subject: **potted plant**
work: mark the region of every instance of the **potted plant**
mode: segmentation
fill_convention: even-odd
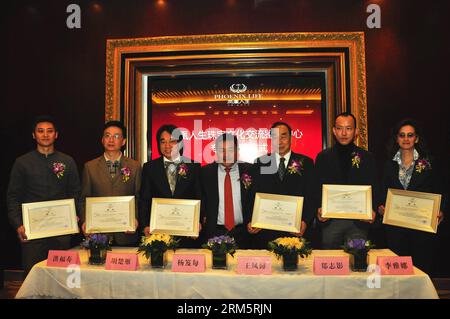
[[[143,236],[141,239],[141,243],[138,248],[138,253],[141,252],[148,259],[150,259],[152,268],[163,268],[165,264],[165,253],[169,248],[175,251],[179,244],[179,239],[177,239],[172,236],[165,234],[152,234],[149,236]]]
[[[298,266],[298,257],[305,258],[311,254],[312,250],[309,246],[309,244],[304,238],[294,237],[285,237],[281,238],[278,238],[275,240],[268,243],[268,249],[276,254],[278,259],[282,258],[283,265],[283,269],[287,271],[293,271],[297,270]]]
[[[92,234],[84,240],[81,244],[82,247],[88,250],[89,260],[89,264],[97,265],[101,265],[105,263],[107,250],[111,250],[111,239],[108,235],[104,234]]]
[[[375,247],[369,240],[358,238],[354,239],[348,239],[345,243],[343,247],[344,251],[352,255],[353,259],[353,271],[364,272],[367,270],[367,255],[369,250]]]
[[[208,249],[212,251],[212,269],[227,269],[227,254],[229,254],[233,257],[237,247],[234,238],[226,235],[218,236],[209,239],[207,243],[202,245],[202,247]]]

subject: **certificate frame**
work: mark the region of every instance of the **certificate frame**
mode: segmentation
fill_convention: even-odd
[[[301,225],[302,215],[303,209],[304,197],[298,196],[293,196],[283,195],[264,193],[255,193],[255,200],[252,217],[251,224],[252,227],[257,228],[288,232],[299,233],[301,229]],[[261,221],[262,213],[262,201],[265,200],[274,201],[274,205],[278,202],[282,202],[295,203],[296,207],[294,212],[295,216],[295,221],[293,225],[279,226],[281,225],[275,225]]]
[[[388,188],[385,208],[385,212],[383,218],[383,224],[386,224],[401,227],[422,231],[434,233],[437,233],[438,223],[438,215],[440,208],[441,200],[442,196],[439,194],[403,190]],[[416,223],[410,223],[396,219],[392,215],[393,206],[396,202],[396,196],[401,196],[413,198],[432,200],[433,202],[433,206],[430,217],[431,221],[429,223],[421,225]]]
[[[372,220],[372,189],[371,185],[350,185],[328,184],[324,184],[322,190],[322,217],[325,218],[344,219],[367,220]],[[353,212],[346,212],[334,211],[330,209],[328,201],[330,191],[360,192],[363,192],[365,195],[365,213]]]
[[[129,231],[134,233],[136,230],[136,213],[135,196],[113,196],[109,197],[86,197],[86,233],[104,233],[125,232]],[[109,204],[122,203],[127,203],[129,211],[128,224],[121,227],[120,226],[112,227],[92,226],[92,218],[93,210],[92,212],[93,205],[99,203]]]
[[[79,231],[76,212],[75,203],[74,199],[64,199],[60,200],[26,203],[22,203],[22,212],[23,224],[25,228],[25,233],[28,239],[29,240],[52,237],[57,236],[73,234],[78,233]],[[33,210],[37,209],[54,208],[58,206],[67,206],[70,211],[70,216],[67,222],[69,222],[69,228],[67,229],[57,228],[53,230],[49,231],[33,231],[31,225],[32,214]]]
[[[199,237],[200,210],[201,202],[200,200],[182,199],[160,198],[153,198],[152,201],[150,221],[150,233],[161,234],[166,234],[176,236],[195,237]],[[189,206],[193,211],[193,220],[192,231],[175,229],[160,226],[161,218],[157,212],[161,205],[172,205],[176,208],[178,206]]]

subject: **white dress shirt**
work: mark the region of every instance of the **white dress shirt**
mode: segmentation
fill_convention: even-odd
[[[234,215],[234,224],[238,225],[243,223],[243,219],[241,197],[240,180],[239,167],[237,162],[231,168],[230,172],[230,176],[232,188],[233,201]],[[217,225],[224,225],[225,221],[224,211],[225,209],[224,184],[226,173],[225,169],[223,165],[219,164],[218,167],[218,179],[219,199],[219,203]]]
[[[284,163],[286,168],[287,168],[289,160],[291,155],[291,151],[288,152],[288,153],[283,156],[284,159],[285,157],[285,161]],[[278,169],[280,162],[281,155],[280,157],[279,153],[275,153],[276,163],[277,170]]]

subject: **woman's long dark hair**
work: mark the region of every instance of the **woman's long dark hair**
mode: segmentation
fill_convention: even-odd
[[[415,148],[419,154],[420,158],[425,158],[429,156],[428,150],[421,126],[413,119],[403,119],[394,126],[391,133],[391,137],[388,149],[390,150],[389,153],[390,159],[396,154],[399,149],[399,146],[397,142],[397,139],[400,129],[405,126],[411,126],[414,128],[416,136],[419,136],[419,141],[415,144]]]

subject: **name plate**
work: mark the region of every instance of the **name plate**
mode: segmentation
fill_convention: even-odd
[[[54,250],[50,250],[48,254],[47,265],[49,267],[62,267],[66,268],[71,265],[80,265],[80,260],[79,253],[76,251],[68,251]]]
[[[315,275],[347,275],[350,273],[349,264],[349,256],[323,257],[315,256],[313,264],[313,270]]]
[[[174,254],[172,260],[172,272],[205,272],[206,268],[205,255],[201,254]]]
[[[377,259],[377,264],[381,269],[381,275],[414,275],[413,265],[411,256],[389,256],[383,257],[379,256]]]
[[[105,268],[107,270],[116,270],[135,271],[137,270],[139,265],[138,261],[138,257],[136,254],[122,253],[112,253],[108,252],[107,254]]]
[[[256,275],[268,275],[272,274],[272,262],[270,256],[237,256],[237,274]]]

